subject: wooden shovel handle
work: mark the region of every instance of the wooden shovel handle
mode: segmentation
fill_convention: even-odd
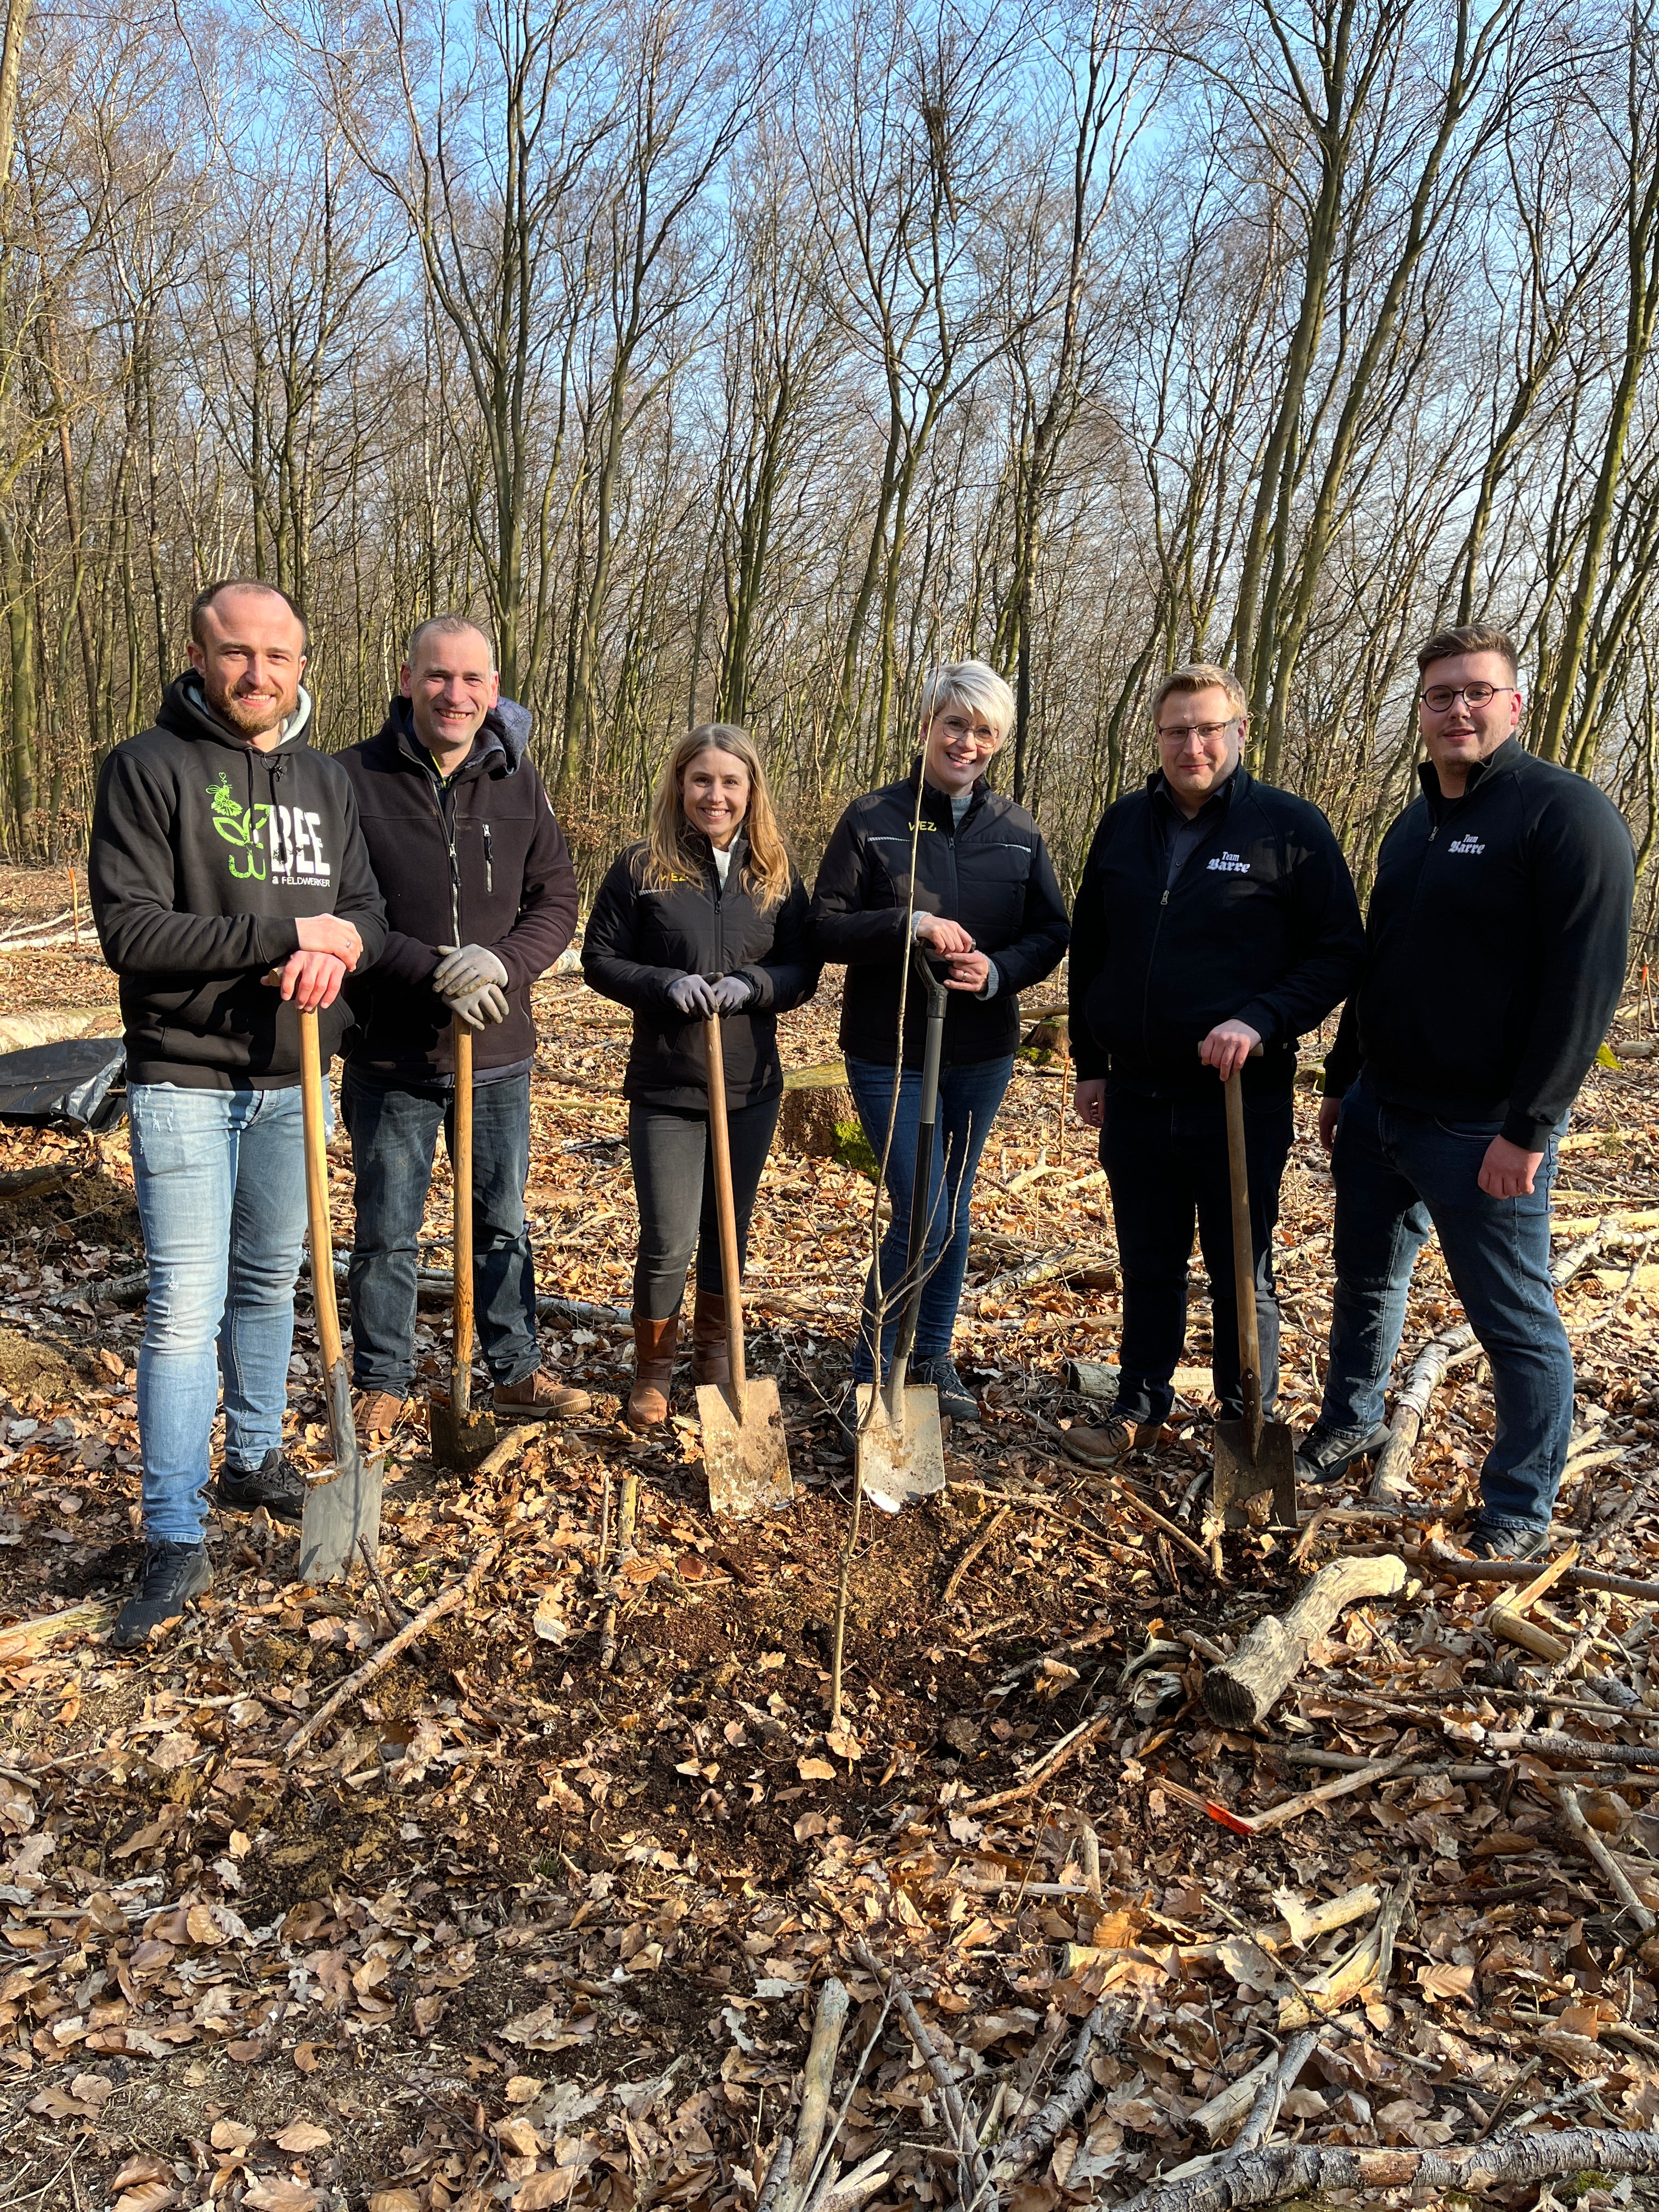
[[[474,1322],[473,1214],[472,1203],[473,1066],[471,1030],[458,1014],[453,1019],[453,1056],[454,1079],[452,1135],[453,1288],[451,1404],[458,1420],[466,1419],[470,1412],[470,1389]]]
[[[1231,1201],[1236,1297],[1244,1421],[1254,1457],[1259,1450],[1262,1425],[1260,1353],[1255,1297],[1255,1284],[1241,1075],[1237,1071],[1224,1080],[1224,1089]]]
[[[301,1054],[301,1079],[307,1210],[314,1310],[325,1376],[344,1358],[335,1285],[328,1188],[323,1085],[317,1011],[301,1009],[299,1013]]]
[[[746,1385],[739,1269],[720,1018],[717,1015],[706,1018],[705,1030],[709,1133],[721,1255],[732,1398],[740,1413]]]

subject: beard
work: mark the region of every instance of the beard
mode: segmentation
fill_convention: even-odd
[[[297,709],[298,687],[271,700],[240,698],[216,679],[210,669],[203,671],[203,690],[209,704],[219,716],[240,734],[246,737],[261,736],[278,728]]]

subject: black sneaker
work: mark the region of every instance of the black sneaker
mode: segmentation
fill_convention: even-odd
[[[911,1368],[908,1379],[918,1383],[935,1387],[940,1414],[958,1424],[977,1424],[981,1418],[980,1407],[960,1379],[948,1354],[917,1360]]]
[[[1551,1531],[1498,1527],[1477,1520],[1467,1539],[1466,1549],[1478,1559],[1528,1561],[1547,1558],[1550,1548]]]
[[[1310,1430],[1295,1454],[1295,1471],[1297,1480],[1314,1485],[1328,1484],[1340,1479],[1357,1461],[1379,1453],[1389,1441],[1390,1431],[1386,1423],[1378,1423],[1368,1437],[1355,1442],[1322,1433],[1317,1426]]]
[[[212,1571],[204,1544],[161,1540],[147,1542],[139,1587],[124,1606],[111,1636],[112,1647],[125,1650],[144,1643],[155,1627],[181,1616],[188,1601],[211,1587]]]
[[[258,1469],[248,1470],[222,1464],[211,1500],[221,1510],[250,1513],[263,1505],[274,1520],[294,1527],[301,1523],[307,1486],[301,1475],[289,1463],[280,1449],[271,1449]]]

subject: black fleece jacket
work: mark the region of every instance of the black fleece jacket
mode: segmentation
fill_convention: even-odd
[[[441,1086],[453,1081],[452,1010],[431,986],[442,945],[479,943],[495,953],[507,970],[509,1015],[474,1036],[473,1065],[479,1076],[526,1066],[537,1048],[530,987],[571,943],[578,913],[578,887],[568,847],[527,749],[532,718],[513,701],[502,700],[487,714],[468,759],[446,783],[414,733],[410,702],[398,696],[378,735],[339,756],[354,791],[375,877],[385,896],[389,927],[379,963],[353,978],[348,994],[357,1026],[347,1041],[347,1059],[354,1072],[375,1084]]]
[[[922,782],[919,761],[908,777],[857,799],[846,809],[832,836],[817,879],[811,906],[814,951],[823,962],[848,964],[839,1036],[843,1051],[854,1058],[891,1066],[897,1059],[897,1020],[908,908],[959,921],[993,962],[997,988],[990,997],[950,992],[943,1046],[945,1064],[970,1064],[1012,1055],[1018,1038],[1018,994],[1051,973],[1065,953],[1069,933],[1064,903],[1042,835],[1027,810],[978,782],[959,826],[946,794]],[[908,992],[902,1066],[921,1066],[925,1040],[927,995],[913,988]],[[913,900],[910,877],[913,835],[917,856]],[[921,785],[919,831],[915,799]]]
[[[1369,910],[1363,969],[1326,1066],[1326,1095],[1340,1097],[1360,1071],[1385,1103],[1450,1119],[1501,1123],[1501,1134],[1522,1149],[1536,1152],[1570,1109],[1605,1033],[1624,983],[1633,888],[1633,852],[1628,828],[1611,801],[1587,779],[1532,756],[1513,738],[1472,769],[1462,797],[1446,799],[1431,764],[1419,768],[1422,792],[1384,836]]]
[[[279,747],[261,752],[211,711],[194,672],[167,687],[154,726],[119,745],[100,772],[91,840],[89,877],[93,913],[106,959],[118,973],[130,1081],[212,1089],[290,1087],[300,1080],[299,1016],[262,977],[298,949],[298,920],[332,913],[351,921],[362,939],[362,966],[379,957],[385,923],[349,784],[336,760],[316,752],[303,740],[311,710],[307,695]],[[343,997],[319,1015],[324,1057],[332,1053],[349,1017]]]
[[[1261,1035],[1264,1055],[1246,1064],[1245,1088],[1259,1092],[1287,1090],[1294,1081],[1297,1040],[1345,997],[1358,971],[1364,937],[1352,879],[1326,817],[1312,804],[1252,778],[1241,764],[1194,824],[1198,838],[1171,884],[1158,775],[1108,809],[1096,833],[1075,902],[1070,963],[1070,1047],[1079,1079],[1111,1076],[1144,1091],[1181,1092],[1215,1085],[1214,1073],[1198,1060],[1198,1044],[1219,1021],[1239,1018]]]
[[[744,878],[747,838],[738,830],[723,886],[707,839],[693,836],[700,872],[657,890],[643,881],[647,848],[643,842],[627,848],[609,871],[593,905],[583,946],[583,969],[591,988],[634,1010],[633,1037],[623,1085],[624,1097],[645,1103],[706,1113],[708,1091],[703,1021],[682,1016],[667,996],[670,987],[686,974],[744,976],[754,990],[748,1009],[722,1019],[722,1060],[728,1109],[755,1104],[781,1094],[783,1081],[776,1041],[776,1016],[811,1000],[820,972],[809,951],[807,893],[792,868],[790,889],[779,907],[762,910]]]

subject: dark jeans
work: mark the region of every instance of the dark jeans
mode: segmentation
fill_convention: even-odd
[[[343,1116],[351,1139],[356,1180],[356,1229],[349,1273],[354,1377],[357,1387],[407,1396],[414,1380],[417,1278],[417,1243],[441,1126],[453,1160],[452,1093],[441,1089],[379,1088],[356,1079],[348,1063],[342,1086]],[[473,1224],[475,1299],[478,1339],[493,1382],[507,1386],[523,1380],[538,1366],[534,1269],[523,1200],[529,1165],[529,1077],[527,1073],[475,1088],[473,1108]]]
[[[926,1202],[927,1229],[922,1263],[925,1276],[913,1352],[916,1362],[948,1355],[969,1256],[970,1194],[981,1153],[1012,1075],[1012,1055],[987,1061],[946,1066],[940,1071],[935,1133]],[[884,1378],[896,1340],[907,1285],[905,1279],[921,1102],[921,1073],[903,1071],[885,1179],[892,1216],[866,1286],[863,1313],[854,1348],[853,1374],[858,1382],[875,1380],[876,1316],[881,1314],[881,1369]],[[848,1075],[864,1133],[878,1161],[887,1146],[896,1070],[892,1066],[848,1059]]]
[[[634,1277],[633,1309],[636,1316],[662,1321],[679,1311],[694,1249],[699,1290],[709,1294],[725,1294],[708,1117],[704,1113],[650,1105],[630,1102],[628,1135],[640,1217],[640,1238]],[[755,1200],[782,1101],[775,1097],[728,1112],[727,1121],[740,1272],[746,1268],[747,1240]]]
[[[1180,1100],[1149,1097],[1111,1084],[1106,1095],[1099,1158],[1109,1178],[1121,1269],[1123,1321],[1116,1412],[1137,1424],[1163,1425],[1174,1404],[1171,1379],[1186,1338],[1188,1263],[1195,1225],[1212,1293],[1213,1387],[1224,1419],[1240,1419],[1243,1410],[1224,1087],[1218,1078],[1212,1087]],[[1292,1097],[1288,1092],[1257,1101],[1245,1096],[1244,1120],[1263,1409],[1272,1407],[1279,1379],[1279,1316],[1273,1266],[1273,1233],[1278,1219],[1280,1182],[1293,1132]]]
[[[1332,1158],[1335,1190],[1334,1311],[1329,1364],[1319,1426],[1344,1441],[1369,1434],[1383,1413],[1385,1385],[1401,1337],[1413,1264],[1433,1228],[1455,1292],[1491,1364],[1496,1413],[1495,1437],[1480,1475],[1483,1521],[1506,1530],[1547,1529],[1565,1462],[1571,1419],[1575,1374],[1550,1272],[1549,1187],[1554,1177],[1560,1131],[1552,1133],[1532,1195],[1499,1200],[1480,1191],[1477,1175],[1499,1124],[1443,1119],[1382,1104],[1363,1079],[1345,1096]]]

